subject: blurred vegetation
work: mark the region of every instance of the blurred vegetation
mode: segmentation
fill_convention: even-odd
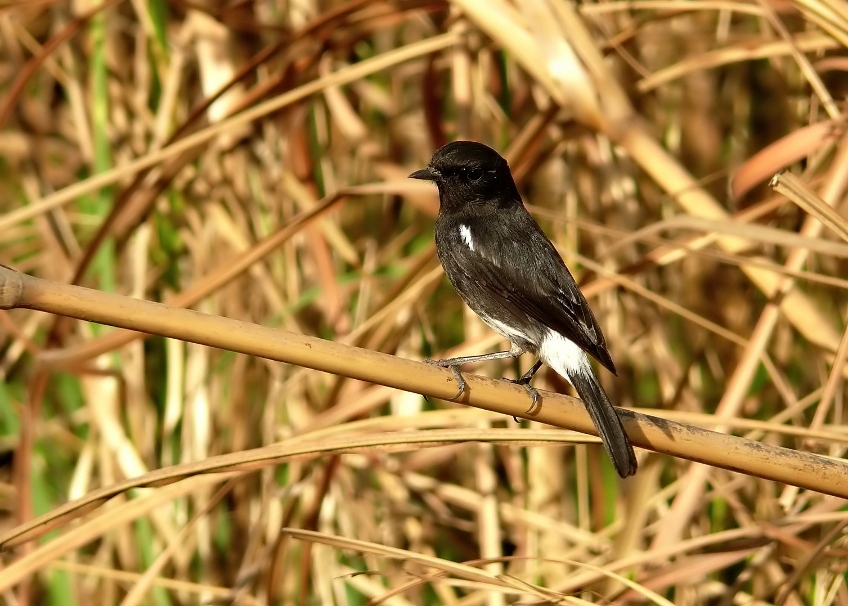
[[[560,0],[149,2],[25,0],[5,3],[0,12],[0,226],[0,263],[40,277],[172,304],[413,358],[478,353],[504,345],[462,305],[438,267],[432,242],[436,191],[404,178],[449,139],[486,141],[507,155],[529,207],[566,258],[598,316],[620,373],[601,376],[615,404],[780,445],[840,457],[846,449],[845,330],[848,244],[843,240],[848,154],[843,115],[848,87],[848,4],[844,0],[567,2]],[[842,500],[641,450],[638,476],[619,483],[599,446],[465,444],[306,457],[247,473],[191,478],[167,487],[127,492],[32,543],[1,554],[0,566],[25,571],[20,582],[0,587],[6,604],[358,604],[384,599],[391,604],[618,603],[848,605],[848,510]],[[383,387],[192,344],[135,334],[26,310],[0,311],[0,528],[2,532],[98,488],[169,466],[297,438],[331,426],[339,437],[367,418],[402,419],[396,428],[517,428],[512,419]],[[836,210],[833,229],[767,186],[771,175],[786,168],[798,175],[808,197]],[[277,241],[294,219],[353,184],[363,187]],[[514,377],[533,362],[523,358],[521,365],[489,363],[471,372]],[[565,391],[565,382],[543,370],[536,386]]]

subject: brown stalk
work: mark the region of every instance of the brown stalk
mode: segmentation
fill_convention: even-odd
[[[456,394],[456,380],[447,370],[381,353],[220,317],[26,276],[7,268],[0,268],[0,308],[22,307],[179,339],[297,365],[444,399],[452,399]],[[621,409],[622,420],[634,444],[644,448],[811,489],[828,494],[848,496],[848,463],[783,448],[774,447]],[[467,376],[468,387],[458,401],[472,406],[595,435],[595,429],[579,399],[541,391],[539,411],[527,412],[525,391],[519,386],[474,376]]]

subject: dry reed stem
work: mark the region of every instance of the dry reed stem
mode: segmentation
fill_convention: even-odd
[[[456,391],[456,381],[447,370],[399,359],[387,355],[181,309],[72,286],[52,283],[0,268],[0,305],[4,308],[22,307],[146,332],[304,366],[440,398],[452,398]],[[848,486],[848,465],[803,453],[748,443],[734,438],[625,411],[621,414],[635,444],[670,454],[675,454],[721,466],[732,460],[734,469],[833,494],[848,496],[839,485]],[[518,416],[588,433],[597,433],[587,415],[573,398],[545,394],[540,396],[539,411],[528,411],[517,396],[524,391],[517,386],[469,377],[466,391],[459,401],[512,416]],[[727,451],[748,450],[745,462]],[[557,410],[567,402],[569,415]]]

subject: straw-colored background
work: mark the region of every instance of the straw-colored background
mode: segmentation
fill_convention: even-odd
[[[769,2],[649,1],[574,5],[562,0],[284,2],[25,1],[0,9],[0,263],[41,278],[184,307],[413,359],[485,352],[505,345],[464,308],[439,269],[431,238],[438,201],[432,186],[404,179],[442,143],[459,137],[483,140],[506,154],[529,207],[565,257],[599,317],[620,376],[600,375],[615,404],[793,449],[840,458],[845,448],[845,355],[848,153],[843,117],[848,86],[848,3],[838,0]],[[0,532],[6,537],[40,514],[54,515],[52,524],[0,554],[0,601],[10,604],[363,604],[491,604],[556,602],[714,604],[848,604],[845,500],[639,449],[640,473],[621,483],[592,438],[408,392],[225,351],[15,308],[0,313]],[[533,361],[468,368],[490,377],[515,376]],[[545,370],[536,386],[567,393],[565,382]],[[770,188],[771,175],[785,168],[795,175]],[[62,504],[88,496],[87,504],[68,515]],[[264,459],[246,452],[275,444]]]

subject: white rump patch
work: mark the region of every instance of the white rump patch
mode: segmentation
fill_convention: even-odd
[[[542,340],[538,350],[539,357],[559,374],[571,382],[570,377],[576,374],[588,374],[592,372],[587,354],[573,341],[554,331],[548,330]]]
[[[472,237],[471,230],[467,225],[461,224],[459,227],[460,234],[462,239],[471,251],[475,251],[474,243]]]

